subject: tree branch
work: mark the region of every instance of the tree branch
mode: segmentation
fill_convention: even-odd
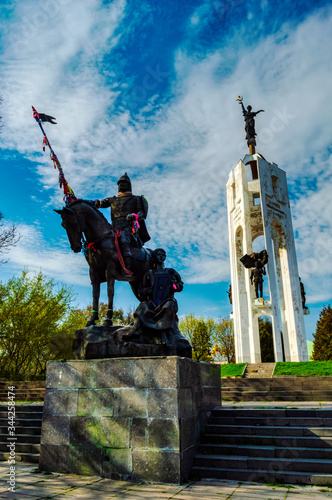
[[[9,248],[16,245],[20,238],[20,235],[17,234],[17,229],[15,225],[14,224],[8,228],[6,228],[0,229],[0,254],[4,254],[4,253],[8,252]],[[4,227],[2,221],[4,217],[2,213],[0,211],[0,228]],[[0,264],[2,263],[6,263],[7,261],[3,259],[0,259]]]

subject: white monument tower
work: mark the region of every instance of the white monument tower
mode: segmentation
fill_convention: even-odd
[[[261,355],[258,320],[260,316],[270,316],[272,324],[275,361],[307,361],[308,357],[298,270],[288,193],[286,175],[276,164],[266,161],[260,154],[255,152],[255,141],[254,118],[257,113],[251,112],[250,105],[246,111],[240,99],[246,125],[247,141],[250,153],[244,157],[230,173],[227,185],[227,195],[231,273],[233,315],[234,325],[236,362],[246,362],[257,363],[261,362]],[[240,260],[245,254],[253,255],[253,241],[260,236],[264,237],[264,247],[268,255],[267,272],[264,281],[264,298],[256,298],[255,287],[251,282],[251,270],[245,267]],[[253,261],[258,256],[254,254]]]

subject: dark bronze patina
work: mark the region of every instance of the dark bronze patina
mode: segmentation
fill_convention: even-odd
[[[299,278],[300,286],[301,298],[303,310],[308,310],[308,307],[306,305],[306,294],[304,286],[301,280],[301,278]]]
[[[268,255],[266,250],[264,250],[259,253],[245,254],[240,260],[243,265],[248,269],[252,269],[250,277],[251,282],[255,287],[255,297],[258,298],[260,297],[263,298],[263,276],[266,275],[265,265],[267,264],[268,260]]]
[[[173,268],[164,268],[164,262],[166,258],[166,251],[160,248],[153,251],[152,256],[152,268],[147,271],[143,277],[139,291],[139,295],[141,302],[134,314],[134,327],[125,339],[143,342],[146,336],[160,336],[161,341],[170,346],[175,340],[185,341],[178,328],[178,319],[177,315],[178,307],[174,294],[183,291],[183,283],[179,274]]]
[[[132,256],[131,247],[142,247],[150,238],[146,226],[145,221],[148,211],[148,204],[144,196],[133,195],[132,192],[131,182],[129,177],[126,172],[118,181],[118,195],[98,200],[81,200],[97,208],[106,208],[110,207],[111,213],[112,227],[120,232],[119,241],[126,269],[132,270]],[[132,223],[135,219],[135,214],[138,216],[139,228],[136,233],[132,231]]]
[[[151,251],[145,249],[138,245],[131,247],[131,254],[133,275],[128,275],[121,266],[116,249],[114,230],[103,215],[97,209],[86,203],[79,200],[60,210],[55,211],[61,215],[62,225],[67,233],[71,248],[75,253],[80,252],[84,246],[85,257],[90,267],[90,277],[93,290],[93,313],[86,326],[93,325],[98,318],[98,308],[100,292],[100,286],[101,282],[107,282],[108,302],[107,324],[112,325],[114,286],[115,280],[129,282],[137,299],[139,286],[143,275],[149,269]]]
[[[256,141],[255,138],[257,134],[255,130],[255,119],[256,115],[260,113],[265,111],[264,110],[260,110],[256,112],[252,112],[252,108],[249,104],[246,110],[242,101],[243,99],[239,96],[238,100],[241,105],[245,123],[246,140],[250,150],[251,155],[255,152]]]
[[[230,284],[228,289],[227,292],[229,300],[229,302],[232,306],[232,285]]]
[[[252,270],[250,276],[251,284],[254,284],[255,288],[255,297],[258,298],[263,298],[263,275],[267,275],[264,267],[259,261],[255,261],[255,266]]]

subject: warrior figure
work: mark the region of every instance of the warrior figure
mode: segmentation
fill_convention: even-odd
[[[130,270],[132,262],[131,255],[131,247],[134,246],[140,247],[150,239],[145,223],[148,211],[148,204],[146,199],[142,196],[133,195],[132,192],[131,182],[129,177],[126,173],[118,179],[118,192],[117,196],[91,201],[81,200],[98,208],[111,208],[111,213],[112,227],[120,233],[119,241],[124,262],[126,269]],[[134,228],[139,226],[137,230]]]
[[[175,341],[180,341],[184,340],[178,328],[178,319],[177,315],[178,307],[174,293],[183,291],[183,283],[179,274],[173,269],[164,267],[164,262],[166,258],[166,253],[164,249],[159,248],[154,250],[152,255],[153,267],[144,275],[139,292],[141,302],[134,314],[134,326],[130,333],[126,336],[126,340],[138,340],[140,336],[140,330],[154,334],[161,335],[161,339],[166,345],[170,345]]]
[[[259,293],[261,298],[263,298],[263,275],[267,275],[264,266],[259,261],[255,261],[255,266],[251,273],[250,277],[251,283],[252,285],[254,282],[255,288],[255,294],[256,298],[259,298]]]

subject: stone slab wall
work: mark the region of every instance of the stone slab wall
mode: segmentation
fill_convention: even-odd
[[[124,358],[70,361],[56,361],[48,363],[41,441],[40,469],[55,472],[67,472],[85,475],[95,474],[111,478],[138,479],[169,483],[181,483],[187,479],[190,472],[199,438],[210,410],[221,403],[221,389],[220,366],[175,356],[170,357]]]

